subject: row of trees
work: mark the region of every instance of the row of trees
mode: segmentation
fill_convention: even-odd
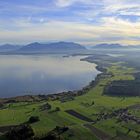
[[[6,136],[8,139],[9,140],[64,140],[62,134],[67,131],[69,130],[69,128],[64,126],[65,127],[62,127],[56,126],[56,128],[49,132],[46,137],[42,138],[39,138],[35,137],[34,131],[33,131],[32,127],[28,124],[24,124],[17,126],[11,129],[6,135]]]

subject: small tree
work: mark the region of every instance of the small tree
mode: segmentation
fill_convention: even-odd
[[[28,123],[34,123],[40,121],[39,117],[37,116],[31,116],[29,119]]]
[[[58,107],[56,107],[55,111],[60,111],[60,108]]]
[[[4,106],[1,102],[0,105],[0,109],[4,107]]]
[[[91,105],[94,105],[95,103],[96,102],[92,101]]]

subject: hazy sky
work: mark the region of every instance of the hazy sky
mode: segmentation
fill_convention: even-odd
[[[27,43],[36,41],[40,42],[57,41],[72,41],[89,45],[106,42],[109,43],[135,44],[140,44],[140,0],[0,0],[0,44],[7,43],[17,43],[15,44],[23,43]]]

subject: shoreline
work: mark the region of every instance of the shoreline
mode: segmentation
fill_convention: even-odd
[[[64,97],[75,97],[83,95],[87,93],[90,89],[95,87],[99,80],[101,76],[102,75],[106,73],[106,69],[101,66],[100,63],[94,62],[92,60],[92,62],[87,59],[90,57],[85,57],[87,58],[80,59],[80,61],[86,61],[90,63],[94,63],[98,66],[96,66],[96,70],[97,70],[102,73],[97,74],[97,75],[94,80],[90,81],[89,84],[81,89],[72,91],[61,92],[59,93],[54,93],[45,95],[45,94],[32,95],[28,95],[18,96],[6,98],[0,98],[0,104],[16,103],[19,102],[37,102],[45,100],[59,100]]]

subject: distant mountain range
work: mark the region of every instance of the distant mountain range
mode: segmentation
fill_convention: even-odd
[[[96,48],[97,49],[102,49],[100,48],[105,49],[111,49],[122,48],[123,46],[119,44],[98,44],[94,46],[93,45],[92,49]]]
[[[90,48],[93,49],[140,49],[140,45],[129,45],[125,46],[120,44],[109,44],[106,43],[102,44],[98,44]]]
[[[36,42],[35,43],[27,44],[29,45],[20,46],[7,44],[3,45],[0,46],[0,52],[16,53],[59,53],[74,52],[78,52],[85,51],[86,49],[85,47],[79,44],[71,42],[59,42],[53,43],[43,44]]]
[[[21,53],[26,53],[24,54],[29,53],[74,53],[87,52],[88,50],[83,46],[79,44],[71,42],[61,42],[49,43],[43,44],[36,42],[34,43],[33,43],[26,45],[22,46],[18,45],[13,45],[9,44],[1,45],[0,48],[0,53],[16,53],[20,54]],[[132,49],[130,48],[136,49],[140,49],[140,45],[134,46],[133,45],[125,46],[118,44],[109,44],[105,43],[103,44],[98,44],[90,48],[91,49],[122,49]]]
[[[54,52],[65,52],[78,51],[82,51],[87,49],[83,46],[79,44],[71,42],[57,42],[55,43],[43,44],[35,42],[36,43],[27,44],[29,45],[24,46],[17,51],[24,52],[51,52],[49,53]]]

